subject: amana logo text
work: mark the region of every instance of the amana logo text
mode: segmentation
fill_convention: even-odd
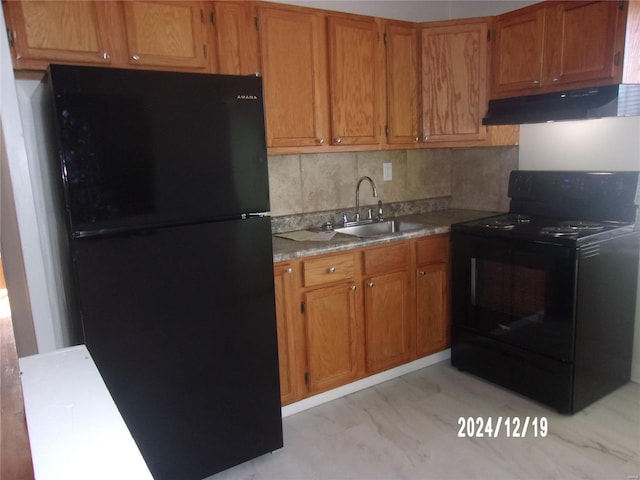
[[[242,100],[256,100],[259,98],[255,95],[237,95],[237,97],[235,98]]]

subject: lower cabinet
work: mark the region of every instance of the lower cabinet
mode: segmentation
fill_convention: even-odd
[[[411,341],[413,336],[414,317],[412,313],[410,298],[410,246],[408,242],[363,251],[364,312],[366,373],[372,374],[409,362],[412,357]]]
[[[291,403],[299,397],[298,386],[296,380],[296,368],[294,320],[293,306],[295,293],[293,265],[286,263],[279,263],[274,266],[274,284],[278,342],[281,401],[283,405]]]
[[[358,355],[361,348],[361,341],[356,312],[356,286],[351,283],[343,283],[338,285],[315,289],[304,293],[304,320],[307,370],[305,374],[305,383],[310,394],[322,392],[350,382],[358,378]]]
[[[440,235],[417,240],[416,246],[416,356],[421,357],[446,349],[450,346],[449,298],[449,239],[448,235]]]
[[[444,349],[449,346],[449,310],[448,303],[449,235],[443,234],[359,249],[278,263],[274,265],[282,401],[283,405],[326,391]]]

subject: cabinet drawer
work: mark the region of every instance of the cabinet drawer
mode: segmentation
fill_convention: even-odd
[[[443,262],[448,261],[449,253],[449,237],[448,233],[443,235],[439,235],[431,236],[421,239],[416,242],[416,260],[418,265]]]
[[[351,279],[355,277],[355,263],[353,254],[345,254],[303,261],[304,282],[304,286],[308,287],[321,284]]]
[[[397,245],[387,246],[370,250],[364,251],[364,274],[370,275],[389,272],[394,270],[405,269],[409,268],[410,258],[410,252],[408,243],[403,243]]]

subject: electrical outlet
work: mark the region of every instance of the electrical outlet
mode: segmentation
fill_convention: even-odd
[[[388,162],[390,163],[383,163],[383,179],[384,181],[388,181],[392,180],[392,163]]]

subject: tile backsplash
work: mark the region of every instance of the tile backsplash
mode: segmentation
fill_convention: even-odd
[[[365,175],[370,176],[376,184],[379,198],[374,198],[369,183],[363,182],[360,191],[360,202],[362,206],[376,204],[378,199],[386,203],[405,202],[440,197],[451,197],[451,208],[458,208],[495,211],[503,211],[508,209],[507,185],[509,172],[518,167],[518,147],[458,148],[310,154],[280,155],[269,156],[269,175],[272,217],[341,209],[351,213],[355,206],[355,190],[358,179]],[[392,163],[392,180],[383,180],[383,163]]]

